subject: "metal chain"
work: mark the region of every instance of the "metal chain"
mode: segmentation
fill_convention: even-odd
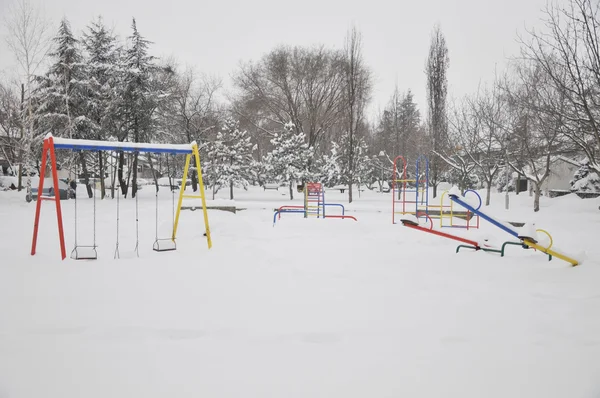
[[[94,179],[93,202],[93,244],[94,250],[96,247],[96,194],[97,196],[96,189],[96,183]],[[102,156],[101,152],[99,151],[97,152],[98,156]],[[102,170],[99,170],[99,174],[102,173]]]
[[[77,247],[77,192],[75,193],[74,208],[74,225],[75,229],[74,236],[74,242],[75,250]],[[76,186],[77,188],[78,172],[78,163],[79,162],[75,161],[75,180]],[[77,157],[77,152],[75,152],[75,153]],[[58,194],[60,195],[60,191]]]
[[[139,196],[137,191],[136,192],[135,196],[136,218],[136,244],[135,249],[137,257],[139,257],[139,248],[138,250],[139,242],[139,213],[138,198]],[[137,171],[136,172],[136,182],[135,180],[136,190],[137,190]],[[137,163],[136,166],[137,168]]]
[[[119,187],[117,191],[117,203],[116,216],[117,214],[116,223],[116,246],[115,251],[114,258],[120,258],[119,249],[119,210],[120,192],[121,188],[120,184],[121,182],[119,180]],[[117,160],[118,159],[114,159],[113,166],[114,168],[114,164]]]
[[[157,242],[158,238],[158,218],[159,214],[158,205],[158,186],[157,189],[155,193],[155,239]]]

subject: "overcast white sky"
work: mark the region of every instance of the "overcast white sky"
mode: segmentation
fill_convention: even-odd
[[[451,97],[458,97],[475,91],[480,81],[492,81],[495,68],[503,70],[507,57],[518,54],[516,35],[526,27],[539,26],[546,0],[361,0],[302,0],[297,2],[268,0],[170,0],[166,1],[146,0],[29,0],[42,8],[56,27],[63,16],[68,18],[75,32],[80,33],[93,18],[100,15],[122,38],[130,34],[131,17],[136,17],[140,33],[155,43],[151,51],[159,57],[174,56],[181,64],[194,66],[198,71],[219,75],[226,82],[241,60],[257,59],[278,44],[309,45],[318,43],[341,47],[347,30],[353,22],[363,34],[364,56],[375,77],[372,110],[384,108],[396,84],[402,92],[412,89],[423,116],[425,112],[425,82],[424,67],[427,55],[431,31],[435,23],[440,23],[447,40],[450,58],[449,83]],[[0,70],[9,70],[13,62],[4,40],[6,30],[3,22],[10,0],[0,0],[0,36]]]

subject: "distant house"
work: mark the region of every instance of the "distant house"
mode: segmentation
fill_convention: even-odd
[[[570,182],[576,172],[581,166],[579,162],[573,159],[563,156],[558,156],[551,164],[550,175],[541,187],[545,195],[549,196],[550,191],[556,190],[561,191],[570,191],[571,187]]]
[[[574,159],[564,156],[557,156],[551,161],[550,170],[550,174],[543,183],[541,189],[543,195],[550,196],[552,191],[559,192],[570,192],[571,188],[570,182],[573,178],[576,171],[581,167],[581,163]],[[517,176],[517,173],[513,173],[519,192],[529,191],[533,189],[533,184],[523,176]]]

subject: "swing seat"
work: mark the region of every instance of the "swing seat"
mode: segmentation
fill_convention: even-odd
[[[170,239],[158,239],[154,242],[153,249],[155,251],[159,252],[176,250],[176,242],[169,238]]]
[[[97,260],[97,251],[95,246],[76,246],[71,253],[71,258],[77,260]]]

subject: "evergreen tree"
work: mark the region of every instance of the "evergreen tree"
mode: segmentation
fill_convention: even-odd
[[[122,83],[123,91],[123,115],[128,122],[126,128],[130,140],[134,142],[152,141],[153,136],[153,113],[157,108],[160,96],[152,84],[153,74],[157,72],[157,68],[155,64],[155,58],[148,53],[150,42],[143,37],[138,31],[135,19],[132,21],[132,35],[128,37],[129,45],[124,54],[124,74]],[[132,167],[132,197],[136,196],[137,189],[138,156],[135,152]],[[123,170],[124,157],[122,153],[119,162],[119,178],[124,195],[127,193],[128,183],[123,178]]]
[[[327,187],[331,187],[340,183],[341,173],[340,167],[338,162],[339,156],[337,152],[339,148],[337,146],[331,149],[330,154],[325,154],[314,162],[315,172],[311,174],[312,180],[320,182]]]
[[[313,149],[309,147],[306,141],[305,134],[301,132],[297,133],[293,123],[287,123],[284,127],[284,131],[277,135],[270,141],[275,148],[263,159],[269,174],[273,178],[282,181],[289,182],[290,199],[293,199],[293,185],[295,181],[303,180],[309,176],[309,164],[313,154]]]
[[[83,44],[87,54],[85,69],[87,77],[87,115],[93,122],[91,134],[94,139],[106,140],[111,133],[116,130],[117,122],[117,113],[119,97],[117,93],[118,73],[118,50],[116,38],[108,31],[99,17],[97,21],[92,22],[83,38]],[[104,198],[105,190],[104,178],[105,172],[105,153],[98,152],[98,165],[101,189],[101,197]]]
[[[216,191],[223,186],[228,186],[230,189],[230,199],[234,199],[233,190],[234,186],[242,187],[246,189],[249,184],[249,180],[256,178],[252,154],[256,149],[256,145],[252,144],[250,135],[245,131],[239,130],[239,123],[231,119],[228,119],[214,141],[209,142],[205,145],[207,157],[204,168],[206,177],[210,185],[213,189],[213,198]]]
[[[352,152],[353,156],[350,156],[350,138],[348,133],[344,133],[337,142],[332,143],[334,152],[338,154],[338,166],[340,170],[340,174],[339,183],[345,185],[349,185],[352,177],[352,183],[358,185],[366,183],[370,183],[369,176],[373,174],[372,170],[374,166],[368,155],[368,148],[364,137],[354,137]],[[350,163],[352,160],[352,166]]]
[[[38,79],[39,85],[35,100],[40,103],[36,115],[38,131],[43,132],[49,131],[58,136],[65,136],[71,138],[90,139],[90,132],[96,128],[95,122],[87,115],[88,89],[87,79],[78,41],[74,36],[68,21],[64,18],[60,23],[57,35],[54,39],[57,48],[50,55],[53,61],[46,75]],[[79,157],[89,198],[93,195],[89,182],[86,158],[84,153],[80,152]]]
[[[576,192],[600,192],[600,178],[599,174],[594,171],[590,166],[588,158],[584,163],[577,171],[570,182],[571,187],[571,191]]]

